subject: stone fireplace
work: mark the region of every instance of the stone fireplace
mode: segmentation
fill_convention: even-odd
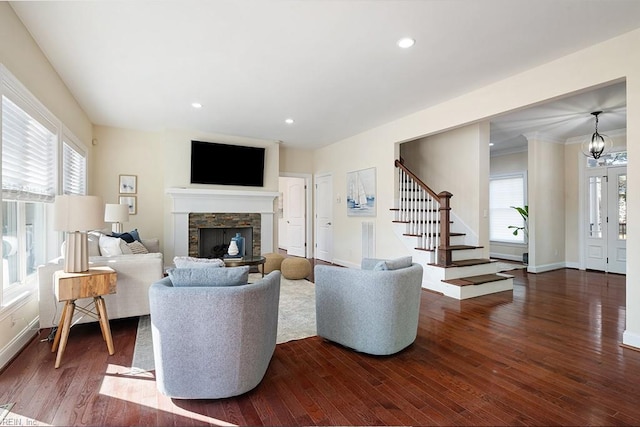
[[[248,233],[247,228],[251,228],[251,252],[255,256],[274,251],[275,210],[273,204],[279,192],[230,190],[222,190],[187,188],[170,188],[166,190],[171,202],[170,211],[172,219],[167,222],[167,241],[165,245],[165,258],[167,265],[171,263],[174,256],[198,256],[198,243],[192,248],[192,242],[197,239],[199,231],[204,228],[227,228],[222,237],[214,237],[214,242],[220,239],[225,239],[224,243],[228,245],[231,237],[235,236],[235,232]],[[250,241],[247,234],[243,234],[247,246]]]
[[[246,252],[247,257],[257,254],[261,254],[261,215],[257,213],[189,213],[189,256],[207,258],[221,258],[226,253],[231,238],[239,233],[245,238]]]

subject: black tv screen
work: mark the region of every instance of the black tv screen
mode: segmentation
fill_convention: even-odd
[[[250,186],[262,187],[264,183],[264,170],[265,148],[243,146],[197,141],[192,141],[191,148],[191,183],[208,184]]]

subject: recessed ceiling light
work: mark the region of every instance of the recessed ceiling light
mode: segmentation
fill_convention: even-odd
[[[489,145],[490,147],[494,146],[494,143],[489,143]]]
[[[404,48],[404,49],[412,47],[415,43],[415,40],[411,38],[407,37],[403,38],[401,38],[397,43],[400,48]]]
[[[201,104],[197,102],[194,102],[190,105],[194,108],[197,109],[202,108],[202,104]]]
[[[291,118],[287,118],[286,120],[285,118],[285,123],[288,124],[293,124],[294,122],[295,121]]]

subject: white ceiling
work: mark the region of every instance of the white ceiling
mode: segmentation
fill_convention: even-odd
[[[101,1],[78,1],[10,2],[15,11],[94,124],[142,130],[181,129],[282,141],[288,146],[316,148],[348,137],[607,39],[640,27],[640,0],[331,0]],[[584,96],[549,113],[554,122],[562,122],[573,113],[582,122],[593,121],[588,112],[603,106]],[[522,112],[497,121],[492,128],[503,133],[501,140],[511,139],[519,132],[514,123],[531,126]],[[406,51],[396,47],[397,40],[405,35],[417,39],[414,47]],[[198,111],[191,107],[192,101],[204,105]],[[288,116],[296,120],[291,126],[283,123]],[[539,121],[535,130],[544,132]],[[600,119],[604,131],[605,114]]]

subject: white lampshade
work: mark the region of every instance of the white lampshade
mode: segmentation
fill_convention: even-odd
[[[129,206],[125,204],[105,204],[105,210],[104,221],[112,223],[112,231],[118,233],[122,233],[122,222],[127,222],[129,219]]]
[[[129,209],[128,205],[124,204],[106,204],[105,207],[104,221],[109,223],[116,222],[127,222],[129,219]]]
[[[104,206],[101,198],[96,196],[61,195],[56,197],[54,205],[54,229],[60,231],[66,231],[65,272],[82,272],[88,270],[88,247],[86,231],[92,230],[104,227]]]
[[[69,232],[82,231],[86,231],[103,228],[104,226],[104,206],[100,197],[95,196],[61,195],[56,197],[54,207],[54,229],[58,231],[65,231]]]

